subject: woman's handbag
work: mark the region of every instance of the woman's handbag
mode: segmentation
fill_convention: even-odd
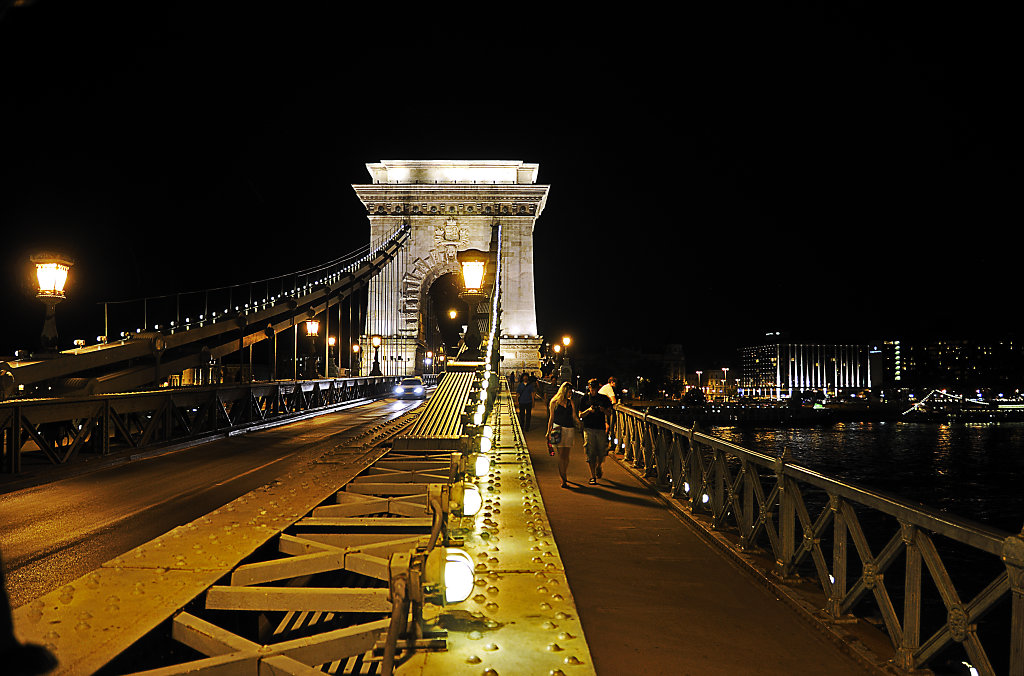
[[[562,436],[561,428],[558,426],[554,426],[552,432],[548,436],[548,440],[550,445],[554,446],[559,444],[561,440]]]

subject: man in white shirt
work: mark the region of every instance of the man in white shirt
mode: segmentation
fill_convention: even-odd
[[[610,376],[606,384],[605,384],[599,389],[599,393],[608,397],[614,405],[618,403],[616,394],[617,384],[617,380],[614,376]]]

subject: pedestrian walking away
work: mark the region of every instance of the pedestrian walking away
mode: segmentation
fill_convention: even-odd
[[[520,424],[524,433],[529,431],[530,427],[533,403],[534,398],[537,396],[536,381],[530,378],[529,374],[524,371],[520,378],[520,383],[517,389],[517,400]]]
[[[556,449],[558,468],[562,487],[568,487],[567,472],[571,449],[573,444],[578,417],[570,385],[567,381],[561,385],[556,393],[549,403],[549,413],[547,427],[547,434],[548,442]]]
[[[583,423],[584,447],[588,465],[591,471],[590,485],[594,485],[603,474],[602,465],[608,451],[608,427],[612,410],[611,400],[606,396],[599,393],[599,383],[597,379],[589,379],[588,384],[588,393],[583,398],[580,404],[580,418]]]

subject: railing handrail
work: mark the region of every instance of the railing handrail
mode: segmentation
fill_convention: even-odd
[[[951,516],[925,506],[914,504],[901,497],[835,479],[809,468],[787,461],[784,465],[784,472],[791,477],[890,515],[992,554],[1000,555],[1004,540],[1012,533],[958,516]],[[772,471],[776,469],[776,458],[686,427],[677,423],[619,404],[615,409],[628,415],[644,418],[648,422],[711,447],[731,453]]]

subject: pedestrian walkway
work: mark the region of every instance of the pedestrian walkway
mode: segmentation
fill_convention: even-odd
[[[555,458],[548,454],[543,433],[543,409],[538,408],[526,437],[547,514],[598,674],[723,675],[863,674],[868,672],[804,621],[795,612],[702,539],[620,463],[609,458],[597,486],[587,485],[590,477],[579,439],[571,454],[568,473],[570,488],[561,488]]]

